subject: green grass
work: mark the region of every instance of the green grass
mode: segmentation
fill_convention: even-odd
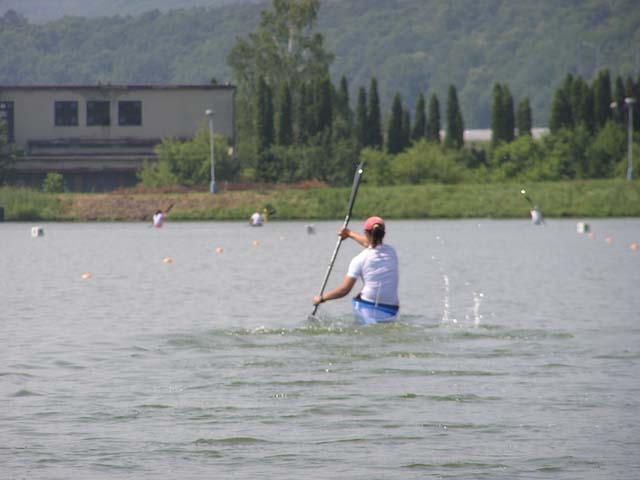
[[[4,208],[5,216],[5,220],[20,221],[24,221],[41,220],[45,221],[58,219],[63,212],[62,202],[54,195],[24,188],[8,187],[2,187],[0,190],[0,207]]]
[[[640,181],[610,180],[560,182],[443,185],[439,184],[378,187],[362,184],[353,211],[354,218],[362,218],[373,214],[396,219],[447,218],[527,218],[530,205],[519,191],[524,188],[546,217],[640,217]],[[108,221],[114,218],[121,220],[140,221],[141,212],[155,210],[155,206],[176,202],[176,207],[171,214],[172,220],[247,220],[255,208],[271,204],[276,210],[276,220],[310,220],[339,219],[344,217],[351,188],[289,189],[220,193],[213,195],[208,193],[154,194],[101,195],[79,194],[47,194],[32,190],[3,187],[0,191],[0,204],[5,210],[5,221],[47,220],[52,221]],[[85,209],[75,208],[81,201],[85,203]],[[83,213],[109,211],[105,214]],[[92,203],[87,209],[86,202]]]

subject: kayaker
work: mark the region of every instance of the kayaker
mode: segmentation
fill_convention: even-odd
[[[152,218],[152,226],[156,228],[161,228],[165,219],[167,214],[170,212],[173,207],[173,202],[166,210],[166,212],[164,212],[160,209],[158,209],[155,213]]]
[[[253,213],[250,219],[250,225],[254,227],[262,226],[263,222],[263,218],[260,213],[258,208],[255,212],[256,213]]]
[[[314,305],[346,296],[352,289],[359,277],[363,283],[362,291],[353,299],[353,310],[361,323],[374,323],[395,320],[399,308],[398,291],[398,263],[396,251],[392,246],[383,243],[385,232],[385,224],[382,218],[375,216],[367,219],[364,225],[364,234],[355,233],[347,228],[341,228],[338,234],[343,240],[350,238],[366,248],[351,260],[348,271],[341,284],[336,288],[320,296],[314,296],[313,301]]]
[[[538,225],[543,224],[545,223],[540,210],[538,206],[536,204],[530,211],[531,220],[534,225]]]
[[[161,228],[162,227],[165,216],[164,212],[161,210],[157,210],[155,214],[153,216],[153,227],[157,228]]]

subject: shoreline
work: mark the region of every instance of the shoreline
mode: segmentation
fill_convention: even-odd
[[[154,211],[173,205],[169,218],[173,221],[247,221],[256,208],[275,209],[274,220],[331,220],[344,218],[350,188],[279,188],[259,190],[230,191],[213,194],[206,192],[140,192],[136,190],[121,190],[109,193],[71,193],[51,194],[25,189],[2,187],[0,191],[0,205],[4,210],[4,221],[94,222],[150,222]],[[519,191],[526,187],[527,194],[539,206],[545,218],[585,218],[640,217],[640,181],[615,180],[588,180],[557,182],[530,182],[480,185],[476,184],[443,185],[439,184],[378,187],[362,184],[353,210],[353,218],[364,218],[374,213],[388,219],[460,219],[475,218],[508,219],[528,218],[531,206]]]

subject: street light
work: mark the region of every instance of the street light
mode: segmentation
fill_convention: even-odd
[[[211,166],[211,174],[210,193],[216,193],[215,172],[215,157],[214,134],[214,130],[213,121],[214,111],[211,109],[207,109],[205,113],[207,115],[209,122],[210,144]]]
[[[628,144],[627,148],[628,152],[627,173],[626,177],[628,181],[632,181],[632,169],[633,171],[632,163],[633,155],[632,151],[633,147],[633,105],[636,100],[630,97],[626,97],[624,101],[627,106],[628,116]],[[610,104],[612,109],[618,108],[618,103],[615,101]]]
[[[627,176],[627,180],[630,181],[632,180],[632,172],[633,168],[632,165],[633,133],[633,105],[636,100],[630,97],[626,97],[624,100],[628,107],[628,153]]]

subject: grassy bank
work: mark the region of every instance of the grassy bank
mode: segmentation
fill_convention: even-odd
[[[38,191],[0,187],[0,205],[4,210],[6,221],[149,221],[154,211],[174,204],[171,214],[171,220],[247,220],[255,209],[270,204],[276,209],[276,218],[283,220],[343,219],[350,188],[283,189],[223,192],[214,195],[209,193],[135,193],[131,191],[122,191],[106,194],[45,194]],[[395,219],[428,218],[527,218],[529,205],[520,191],[523,187],[547,217],[640,217],[640,181],[628,182],[621,180],[593,180],[589,181],[555,182],[522,184],[454,185],[432,185],[381,187],[361,186],[353,213],[355,218],[375,214]]]

